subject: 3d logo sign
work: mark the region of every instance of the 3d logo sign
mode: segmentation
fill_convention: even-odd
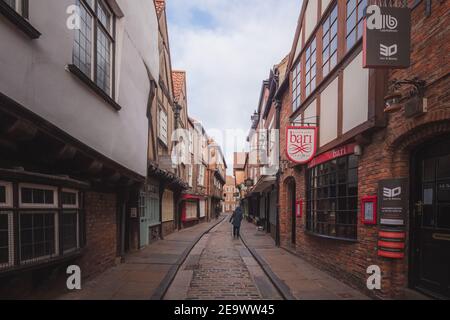
[[[317,127],[293,126],[287,127],[286,136],[286,151],[288,159],[293,162],[297,164],[305,164],[312,160],[316,154],[317,144]]]
[[[363,50],[363,68],[406,68],[410,66],[411,28],[411,13],[409,8],[397,7],[380,7],[376,5],[372,5],[367,8],[367,15],[364,23]]]

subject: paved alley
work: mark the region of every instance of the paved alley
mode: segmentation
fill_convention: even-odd
[[[277,299],[282,298],[263,271],[240,240],[234,240],[231,235],[231,226],[226,219],[204,237],[193,250],[179,272],[165,298],[170,299],[209,300],[227,300],[231,299],[246,300]]]

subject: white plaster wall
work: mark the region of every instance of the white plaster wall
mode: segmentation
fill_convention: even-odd
[[[72,63],[73,31],[66,28],[67,6],[74,4],[75,0],[40,0],[30,2],[30,22],[43,34],[38,40],[31,40],[18,29],[0,15],[0,40],[2,44],[0,52],[0,91],[100,153],[142,176],[146,175],[148,129],[146,111],[150,84],[144,62],[148,65],[154,78],[158,80],[159,68],[158,39],[158,26],[153,2],[144,0],[117,0],[125,16],[117,21],[116,85],[116,99],[123,109],[118,112],[105,102],[83,83],[66,70],[65,66]]]
[[[316,116],[317,114],[317,100],[315,100],[305,109],[304,114],[304,123],[307,124],[309,123],[312,124],[317,122]]]
[[[331,0],[321,0],[322,2],[321,12],[322,16],[323,14],[327,8],[328,6],[331,2]]]
[[[308,39],[316,26],[317,22],[318,6],[318,0],[309,0],[308,3],[305,15],[305,41],[308,41]]]
[[[332,82],[331,82],[325,90],[321,93],[320,132],[320,147],[328,143],[337,138],[338,122],[337,115],[338,117],[338,77]]]
[[[368,107],[369,75],[369,69],[362,69],[362,51],[346,68],[344,71],[343,84],[343,133],[347,132],[368,120]]]

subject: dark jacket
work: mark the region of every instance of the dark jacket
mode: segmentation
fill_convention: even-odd
[[[230,221],[233,225],[233,226],[238,228],[242,225],[241,224],[243,217],[243,213],[241,207],[237,207],[235,211],[233,213],[230,219]]]

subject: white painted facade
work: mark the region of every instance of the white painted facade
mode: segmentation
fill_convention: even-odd
[[[66,21],[69,16],[66,11],[69,6],[75,4],[75,0],[40,0],[29,2],[29,22],[43,35],[33,41],[3,17],[0,17],[0,42],[2,46],[0,53],[0,92],[17,102],[91,148],[121,165],[142,176],[146,176],[147,162],[148,130],[148,120],[146,116],[150,86],[150,81],[147,71],[157,80],[159,75],[158,24],[153,1],[140,0],[126,1],[128,0],[107,1],[117,5],[124,15],[116,20],[115,90],[116,94],[115,101],[123,108],[118,112],[65,68],[72,63],[72,55],[75,31],[66,28]]]

